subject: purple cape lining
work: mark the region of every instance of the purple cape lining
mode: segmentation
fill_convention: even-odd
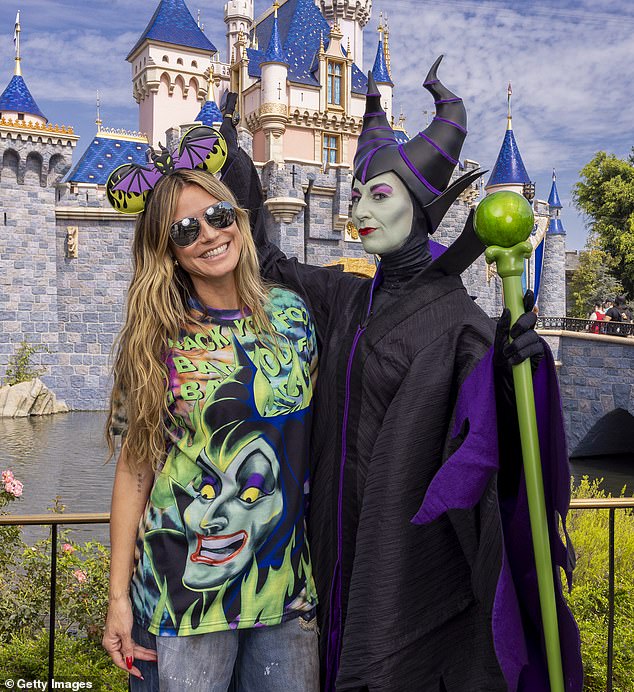
[[[541,631],[541,620],[524,478],[522,473],[518,495],[500,507],[504,539],[502,564],[495,595],[492,615],[493,637],[497,658],[511,692],[548,692],[549,687]],[[468,420],[468,432],[460,447],[442,466],[430,484],[422,504],[412,521],[416,524],[429,523],[450,509],[469,509],[475,507],[499,467],[497,435],[491,433],[497,429],[492,347],[466,379],[459,392],[452,435],[456,437]],[[559,537],[557,521],[559,515],[565,530],[565,519],[569,503],[570,480],[559,393],[552,355],[548,349],[534,376],[534,385],[540,446],[553,562],[564,568],[570,581],[570,565],[566,549]],[[579,634],[576,624],[563,598],[560,581],[557,577],[555,583],[566,692],[582,692],[583,680]]]

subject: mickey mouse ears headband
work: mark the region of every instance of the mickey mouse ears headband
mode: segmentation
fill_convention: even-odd
[[[106,185],[106,196],[113,208],[122,213],[137,214],[143,211],[149,194],[162,176],[167,175],[179,169],[201,169],[213,174],[221,169],[227,157],[227,144],[222,134],[215,129],[207,126],[196,126],[185,133],[176,149],[171,152],[159,144],[162,153],[157,154],[148,149],[150,160],[146,166],[135,164],[125,164],[115,169],[108,178]]]

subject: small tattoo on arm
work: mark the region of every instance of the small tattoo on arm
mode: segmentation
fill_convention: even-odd
[[[140,495],[142,492],[142,488],[143,476],[141,473],[137,473],[137,491]]]

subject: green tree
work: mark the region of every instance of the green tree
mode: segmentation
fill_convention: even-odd
[[[603,151],[598,152],[593,158],[580,172],[581,179],[575,186],[573,195],[576,207],[585,214],[590,223],[590,229],[595,233],[599,247],[616,263],[609,271],[623,286],[629,295],[634,295],[634,150],[626,161]]]
[[[592,311],[596,303],[602,304],[604,300],[624,293],[623,285],[615,278],[613,273],[616,269],[616,261],[600,247],[599,241],[595,233],[591,232],[586,244],[586,249],[579,253],[579,265],[573,274],[570,283],[570,293],[571,299],[568,309],[569,316],[583,319],[587,318]]]

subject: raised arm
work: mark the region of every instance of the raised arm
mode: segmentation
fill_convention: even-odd
[[[335,269],[302,264],[295,258],[289,258],[268,238],[267,223],[270,218],[269,213],[264,204],[264,196],[258,173],[252,160],[244,150],[239,147],[236,126],[236,120],[233,116],[237,98],[237,94],[229,93],[223,105],[223,122],[220,129],[227,143],[228,153],[226,162],[221,172],[221,179],[232,191],[240,205],[249,211],[250,215],[252,233],[259,256],[261,272],[266,279],[293,289],[305,300],[317,325],[318,333],[322,332],[329,317],[331,306],[336,304],[336,293],[344,284],[362,280]]]

